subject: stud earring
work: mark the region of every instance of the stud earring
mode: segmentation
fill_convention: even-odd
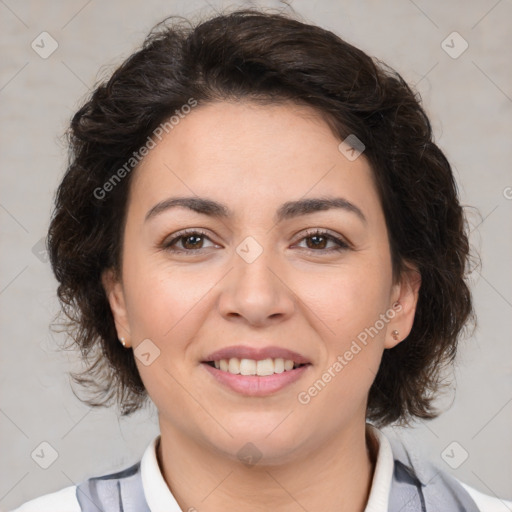
[[[121,337],[120,340],[121,344],[122,342],[123,347],[127,347],[126,346],[125,338],[123,337]]]
[[[399,331],[397,330],[393,330],[392,333],[391,333],[394,340],[397,341],[399,336]]]

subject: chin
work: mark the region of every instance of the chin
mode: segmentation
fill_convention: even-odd
[[[215,448],[220,452],[221,456],[239,462],[249,468],[269,466],[277,466],[289,463],[297,458],[297,446],[290,443],[290,438],[285,444],[283,439],[276,439],[272,440],[263,436],[260,440],[256,440],[249,437],[244,439],[240,438],[232,439]]]
[[[226,456],[232,459],[239,459],[242,463],[244,458],[248,457],[254,460],[257,459],[270,465],[279,465],[293,458],[298,449],[304,442],[304,429],[298,425],[294,428],[292,424],[285,424],[288,420],[282,421],[287,416],[282,414],[273,422],[265,421],[256,413],[245,415],[237,420],[231,421],[228,416],[224,416],[226,428],[233,438],[223,432],[214,439],[210,438],[209,442]]]

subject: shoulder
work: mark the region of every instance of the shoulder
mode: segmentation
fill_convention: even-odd
[[[84,480],[77,485],[70,486],[49,494],[46,494],[26,502],[10,512],[81,512],[85,509],[89,510],[88,502],[91,502],[91,497],[106,499],[119,492],[119,483],[122,479],[130,490],[130,495],[134,493],[138,499],[143,499],[144,493],[141,481],[141,460],[130,466],[115,472],[92,477]],[[160,436],[156,436],[147,447],[145,453],[145,458],[149,460],[145,466],[151,465],[151,459],[152,455],[156,464],[155,445]],[[139,506],[138,510],[143,510]]]
[[[462,486],[470,495],[475,502],[481,512],[510,512],[512,509],[512,501],[502,499],[485,494],[475,489],[463,482],[457,479],[457,480]]]
[[[421,487],[425,500],[433,504],[441,504],[455,497],[455,502],[466,504],[469,510],[477,510],[481,512],[512,512],[512,501],[503,499],[483,493],[477,490],[448,473],[430,461],[423,452],[419,450],[410,442],[406,442],[403,438],[392,437],[388,439],[391,443],[395,467],[406,468]]]
[[[85,503],[88,500],[98,499],[100,493],[104,499],[104,495],[111,496],[117,492],[117,485],[120,479],[129,479],[137,476],[140,465],[140,461],[135,464],[120,471],[99,476],[92,477],[85,480],[79,484],[67,487],[55,492],[38,497],[24,503],[19,507],[9,512],[82,512]],[[101,487],[101,494],[98,488]],[[80,493],[80,498],[76,495]]]
[[[11,512],[82,512],[76,496],[76,486],[70,486],[55,492],[41,496],[26,502]]]

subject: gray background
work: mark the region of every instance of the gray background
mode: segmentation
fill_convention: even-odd
[[[156,410],[151,408],[128,419],[118,419],[115,410],[93,410],[79,402],[70,389],[67,371],[78,366],[76,353],[55,350],[59,336],[50,334],[49,323],[57,310],[56,283],[44,255],[37,257],[37,245],[47,230],[53,195],[66,165],[65,146],[60,137],[72,115],[97,79],[109,73],[136,48],[152,25],[167,15],[205,16],[222,7],[250,5],[284,6],[278,2],[236,3],[193,1],[30,1],[0,0],[0,33],[3,59],[0,79],[1,147],[0,231],[1,235],[0,276],[1,378],[0,415],[0,508],[5,511],[31,498],[61,489],[85,478],[119,469],[138,460],[150,439],[158,433]],[[477,207],[469,211],[472,244],[481,252],[483,266],[471,276],[479,325],[473,337],[462,343],[451,392],[439,403],[447,412],[432,422],[420,422],[406,433],[396,429],[384,429],[418,445],[433,462],[485,493],[512,499],[512,345],[511,340],[512,294],[511,251],[512,199],[511,151],[512,71],[510,64],[512,5],[509,0],[447,1],[396,0],[392,2],[299,0],[289,3],[307,21],[321,25],[396,68],[421,94],[433,124],[437,141],[453,164],[463,203]],[[30,456],[43,440],[53,445],[59,457],[48,469],[41,469]],[[455,30],[468,42],[469,48],[456,59],[447,55],[441,43]],[[30,45],[45,30],[59,43],[56,51],[44,60]],[[440,454],[453,442],[447,453],[452,464],[461,462],[465,450],[470,456],[456,469],[450,468]],[[460,41],[447,39],[454,52],[461,48]]]

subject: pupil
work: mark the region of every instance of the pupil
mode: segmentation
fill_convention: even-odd
[[[318,240],[319,239],[323,239],[324,243],[324,244],[320,243],[321,244],[315,243],[314,242],[314,247],[318,248],[320,244],[321,245],[323,249],[325,243],[325,237],[316,235],[314,235],[308,238],[312,240],[314,239]]]
[[[187,247],[189,245],[197,245],[197,243],[188,244],[188,240],[193,239],[197,240],[196,241],[196,242],[202,238],[199,236],[194,235],[190,235],[185,238],[185,244],[183,244]],[[191,247],[194,248],[196,247]]]

